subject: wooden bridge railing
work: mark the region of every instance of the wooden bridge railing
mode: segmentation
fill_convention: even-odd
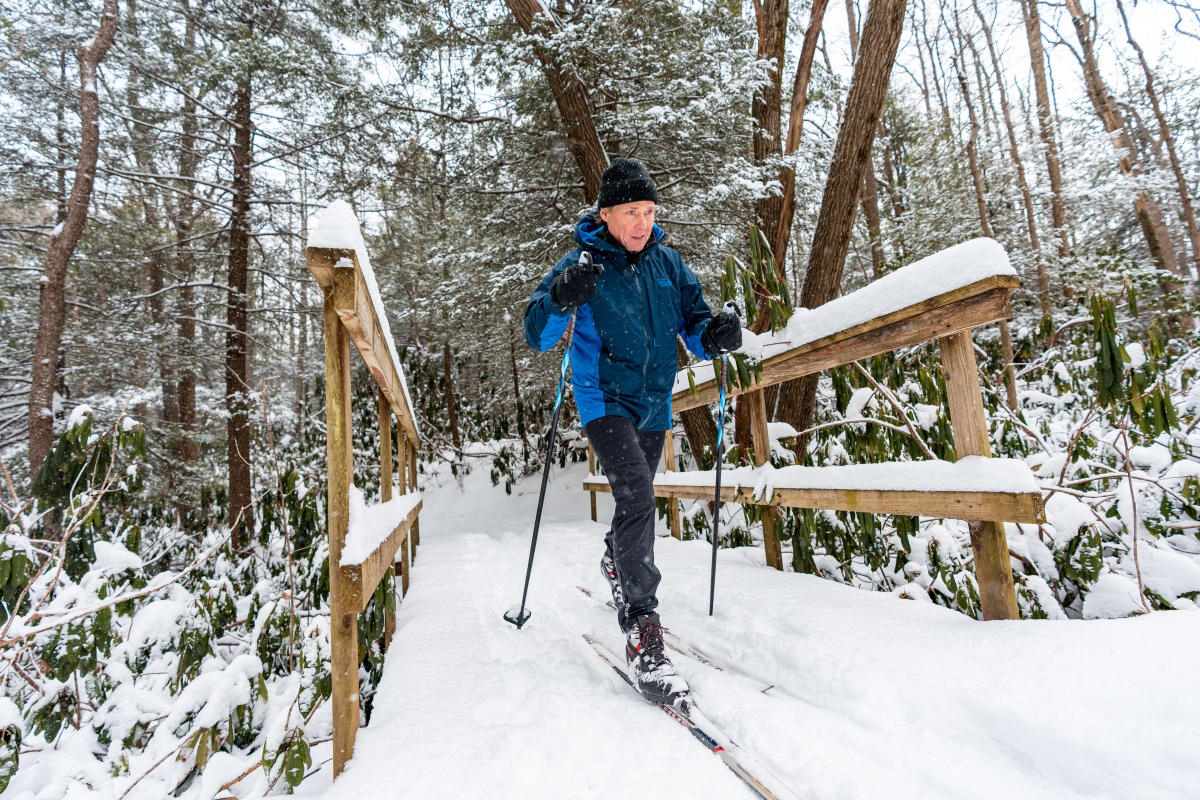
[[[991,457],[988,431],[970,329],[1010,317],[1009,291],[1020,284],[1001,246],[990,239],[970,241],[901,269],[864,288],[808,312],[792,341],[778,343],[784,349],[764,359],[761,374],[749,388],[729,388],[729,396],[743,394],[750,407],[755,463],[760,467],[769,460],[771,447],[763,389],[793,379],[935,339],[941,351],[957,459],[972,456]],[[778,505],[965,519],[969,525],[984,619],[1014,619],[1019,616],[1003,522],[1041,522],[1045,520],[1042,499],[1027,467],[1015,462],[1000,463],[1001,486],[991,485],[987,472],[969,468],[942,470],[939,490],[887,490],[887,486],[865,487],[852,468],[789,468],[789,486],[760,497],[746,487],[723,481],[722,499],[761,505],[767,564],[782,570],[782,553],[776,530]],[[656,478],[655,495],[670,498],[672,533],[678,537],[678,499],[712,499],[714,486],[711,472],[675,472]],[[687,369],[680,371],[671,403],[675,412],[717,401],[718,388],[710,363],[690,368],[700,375],[692,392]],[[604,477],[591,475],[583,487],[590,492],[611,491]],[[892,475],[903,476],[906,465],[897,463]],[[674,458],[667,458],[667,470],[674,470]],[[847,480],[839,486],[838,469]]]
[[[338,776],[352,756],[360,717],[358,666],[358,616],[367,606],[376,588],[386,575],[399,576],[401,594],[408,592],[410,567],[419,543],[418,515],[422,504],[417,489],[418,432],[404,378],[356,219],[348,205],[339,200],[319,215],[307,249],[307,266],[324,293],[329,553],[334,776]],[[353,343],[379,388],[378,399],[382,504],[372,508],[371,521],[354,519],[356,506],[352,504],[353,466],[350,347]],[[398,422],[398,474],[393,476],[392,417]],[[394,615],[388,611],[385,629],[385,647],[395,628]],[[399,497],[392,499],[397,476]]]

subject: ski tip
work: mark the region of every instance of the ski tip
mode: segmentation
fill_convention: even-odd
[[[511,608],[503,614],[504,620],[514,625],[519,631],[531,616],[531,611],[527,609],[523,610],[519,609]]]

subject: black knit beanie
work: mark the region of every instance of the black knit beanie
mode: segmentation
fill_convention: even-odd
[[[655,185],[648,172],[638,160],[623,158],[614,158],[603,174],[598,199],[598,208],[605,208],[637,201],[658,201]]]

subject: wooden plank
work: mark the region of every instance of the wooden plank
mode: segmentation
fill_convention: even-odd
[[[945,376],[946,390],[955,442],[956,458],[970,455],[991,456],[986,416],[978,381],[978,373],[973,344],[969,332],[961,332],[939,340]]]
[[[400,367],[392,359],[364,277],[354,251],[322,248],[308,248],[308,266],[320,285],[337,284],[336,275],[345,272],[354,275],[350,290],[339,290],[336,295],[336,309],[354,344],[375,380],[392,405],[400,424],[416,442],[417,434],[413,413],[408,404],[400,376]],[[352,266],[338,267],[345,258]]]
[[[339,563],[349,523],[349,493],[353,469],[351,420],[350,339],[336,312],[336,295],[351,276],[345,275],[325,288],[324,321],[326,384],[328,529],[330,574],[331,650],[334,776],[339,775],[347,762],[352,758],[356,733],[359,725],[359,707],[357,611],[350,600],[355,588],[348,584],[346,575],[334,566]]]
[[[306,255],[307,266],[319,286],[323,289],[328,289],[332,286],[334,265],[341,257],[351,251],[323,248],[307,248]]]
[[[1045,522],[1044,499],[1040,492],[983,492],[843,489],[777,488],[767,502],[755,498],[753,486],[722,486],[721,495],[722,501],[764,506],[806,508],[972,520],[1001,519],[1009,522],[1032,523]],[[714,497],[713,486],[676,486],[655,484],[654,496],[707,501]],[[583,487],[587,491],[612,492],[605,478],[585,479]]]
[[[386,502],[392,499],[393,485],[391,406],[385,395],[381,391],[378,396],[380,449],[381,481],[381,502]]]
[[[760,390],[749,393],[746,398],[749,402],[751,429],[756,467],[770,462],[771,449],[767,423],[767,414],[765,406],[765,393]],[[781,548],[777,533],[777,513],[774,507],[763,507],[761,516],[762,520],[765,556],[767,565],[778,570],[783,570]]]
[[[410,575],[410,563],[411,537],[406,537],[399,550],[400,560],[392,566],[399,569],[401,597],[406,595],[409,587]]]
[[[762,374],[751,389],[762,388],[897,349],[918,344],[1010,317],[1011,313],[1007,287],[992,287],[978,294],[958,298],[949,303],[925,310],[920,316],[907,316],[879,325],[873,320],[870,327],[858,326],[763,360]],[[718,388],[715,379],[698,384],[695,396],[688,387],[672,395],[672,409],[677,412],[712,403],[718,399]],[[727,388],[727,396],[736,396],[745,390],[731,386]]]
[[[347,586],[355,587],[356,591],[347,592],[347,602],[351,603],[358,614],[365,609],[384,574],[393,564],[397,553],[405,543],[409,533],[416,524],[422,504],[419,500],[406,517],[389,535],[370,556],[359,565],[343,566],[340,570],[345,576]]]
[[[589,440],[588,449],[588,458],[589,474],[595,473],[595,452],[593,447]],[[592,521],[597,521],[597,504],[595,492],[589,492],[590,502],[590,513]]]
[[[402,495],[408,493],[408,466],[407,468],[409,448],[408,444],[407,433],[402,430],[398,431],[398,451],[397,455],[398,463],[398,474],[397,478],[398,488],[398,493]]]
[[[418,484],[417,479],[418,470],[417,461],[417,448],[411,439],[409,445],[409,485],[415,490]],[[416,555],[420,540],[419,518],[413,522],[411,541],[411,562],[415,563]]]
[[[381,390],[378,394],[381,478],[380,500],[385,503],[392,498],[393,486],[392,459],[392,417],[390,404]],[[385,609],[384,640],[385,653],[391,641],[395,628],[395,613]],[[388,568],[392,575],[394,588],[395,567],[394,562]]]
[[[957,459],[972,455],[991,456],[987,422],[983,406],[973,345],[969,331],[963,331],[939,340],[946,375],[945,380]],[[1000,514],[983,519],[977,517],[969,525],[983,616],[985,620],[1020,618],[1003,521],[1016,521]]]
[[[402,495],[408,493],[408,455],[409,451],[407,435],[403,430],[397,430],[398,444],[398,468],[397,473],[398,493]],[[401,596],[407,594],[409,583],[411,536],[402,546],[399,552],[399,557],[394,564],[400,578]]]
[[[682,539],[680,520],[680,511],[678,501],[668,497],[668,518],[671,535],[678,540]],[[670,472],[676,471],[674,444],[674,432],[672,428],[665,432],[664,447],[664,453],[665,471]],[[591,495],[594,510],[595,504],[595,491]]]

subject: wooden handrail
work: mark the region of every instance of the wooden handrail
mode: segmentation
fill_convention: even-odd
[[[345,603],[360,613],[366,609],[375,588],[393,566],[395,553],[401,548],[417,520],[422,506],[421,501],[417,501],[404,520],[396,526],[386,539],[380,543],[374,552],[359,564],[341,566],[341,570],[350,578],[346,583]]]
[[[1020,285],[1015,276],[993,275],[979,281],[848,328],[764,359],[761,373],[749,388],[727,387],[727,396],[734,396],[905,347],[933,340],[1011,317],[1009,290]],[[718,387],[715,378],[697,383],[695,393],[688,387],[673,393],[672,404],[673,411],[682,411],[712,403],[718,398]]]
[[[974,520],[1003,519],[1010,522],[1037,524],[1046,522],[1043,494],[1039,492],[859,489],[831,488],[774,488],[769,499],[755,497],[755,487],[723,485],[721,489],[721,502],[777,507],[812,508],[869,513]],[[711,485],[687,485],[655,480],[654,491],[655,497],[712,501],[715,488]],[[584,481],[583,487],[586,491],[608,493],[612,491],[607,479],[601,476],[591,476]]]
[[[418,444],[419,438],[415,420],[404,385],[402,369],[390,352],[380,319],[376,313],[364,275],[355,250],[308,247],[307,260],[310,271],[320,286],[332,295],[334,309],[347,329],[354,344],[411,442]]]

